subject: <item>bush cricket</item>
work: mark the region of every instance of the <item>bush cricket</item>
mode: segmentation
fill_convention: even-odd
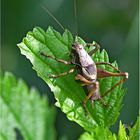
[[[71,61],[67,61],[60,59],[58,59],[43,52],[40,52],[42,56],[48,57],[66,65],[75,65],[75,67],[66,72],[55,75],[52,74],[48,77],[53,78],[58,78],[62,76],[66,76],[68,74],[73,73],[76,69],[78,72],[79,73],[75,76],[75,80],[77,80],[81,81],[81,85],[86,87],[88,91],[87,95],[83,101],[83,104],[86,109],[86,104],[89,99],[91,99],[93,106],[95,100],[101,100],[104,105],[103,97],[107,96],[112,90],[122,83],[127,79],[128,79],[128,73],[126,72],[120,72],[120,70],[115,67],[110,63],[104,62],[99,62],[95,63],[91,56],[100,48],[99,43],[98,45],[95,41],[93,44],[87,43],[85,46],[77,42],[72,43],[71,54],[72,58]],[[101,78],[111,77],[113,76],[119,76],[123,77],[121,80],[111,87],[111,88],[101,95],[100,94],[100,87],[98,79]],[[117,72],[112,72],[96,67],[99,65],[107,65],[114,69]],[[60,26],[64,31],[64,28],[60,22],[53,16],[49,10],[43,7],[46,11]],[[95,49],[93,49],[88,53],[85,49],[85,47],[92,47],[90,46],[95,46]],[[75,6],[73,7],[76,7],[76,1],[74,1]],[[76,8],[75,10],[75,17],[76,15]]]
[[[128,73],[126,72],[123,73],[115,67],[110,63],[104,62],[99,62],[95,63],[91,57],[96,51],[100,48],[98,44],[88,44],[85,46],[76,42],[73,44],[72,45],[72,49],[71,56],[72,54],[72,59],[71,61],[67,61],[60,59],[58,59],[54,57],[41,52],[41,55],[48,57],[66,65],[70,65],[72,64],[76,66],[68,71],[68,72],[61,73],[57,75],[52,75],[54,74],[49,75],[50,78],[58,78],[62,76],[66,76],[68,74],[73,73],[76,69],[78,72],[79,73],[75,76],[75,80],[78,80],[82,82],[81,86],[86,86],[88,93],[83,102],[84,107],[86,107],[86,103],[90,98],[94,106],[94,101],[99,99],[105,104],[103,100],[101,99],[107,95],[116,87],[122,83],[127,79],[128,79]],[[121,76],[124,78],[122,79],[114,85],[101,96],[100,97],[99,84],[98,78],[112,77],[110,76]],[[107,65],[116,70],[116,73],[110,72],[97,67],[99,65]],[[96,48],[92,50],[88,53],[85,49],[86,46],[96,46]]]

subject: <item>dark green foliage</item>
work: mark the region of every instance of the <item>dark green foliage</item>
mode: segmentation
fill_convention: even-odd
[[[78,82],[74,80],[76,72],[67,76],[55,79],[51,79],[47,76],[52,73],[55,74],[64,72],[69,70],[72,66],[67,66],[59,63],[49,58],[42,57],[40,54],[41,50],[43,52],[61,59],[70,60],[69,56],[73,39],[72,35],[66,30],[62,37],[58,32],[49,27],[46,33],[40,28],[35,28],[33,32],[29,32],[25,38],[24,38],[22,43],[18,44],[20,48],[22,53],[32,62],[34,68],[37,72],[40,77],[49,85],[54,94],[57,101],[56,104],[67,116],[71,120],[76,122],[84,128],[88,132],[86,132],[80,136],[79,140],[118,140],[137,140],[139,136],[139,118],[133,127],[134,128],[129,128],[129,137],[126,131],[124,126],[120,121],[120,128],[119,126],[118,136],[110,131],[109,128],[116,120],[119,114],[121,106],[121,102],[125,92],[121,89],[122,84],[115,89],[107,96],[104,99],[108,106],[108,107],[103,106],[100,101],[95,101],[93,109],[90,100],[87,104],[87,108],[90,114],[87,114],[83,108],[82,102],[86,94],[83,89]],[[48,104],[45,97],[40,98],[40,96],[37,90],[33,88],[30,91],[22,80],[18,80],[10,73],[6,72],[1,78],[1,89],[0,104],[2,111],[0,118],[2,123],[1,122],[1,127],[0,138],[9,140],[17,138],[31,140],[55,139],[55,134],[53,125],[55,113],[53,108],[48,108]],[[105,78],[100,80],[100,89],[101,95],[113,85],[121,78]],[[93,55],[93,60],[96,62],[109,62],[108,54],[104,51],[99,51]],[[106,66],[101,67],[112,72],[113,70]],[[78,37],[77,40],[81,43],[85,43],[82,39]],[[116,67],[118,67],[115,61],[113,64]]]

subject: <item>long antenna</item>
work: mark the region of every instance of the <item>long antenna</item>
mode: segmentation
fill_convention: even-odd
[[[75,26],[76,30],[75,28],[76,35],[78,35],[78,24],[77,11],[77,5],[76,0],[74,0],[74,9],[75,21]]]
[[[50,11],[46,6],[45,8],[42,4],[41,6],[53,19],[64,31],[65,29],[63,26],[55,17]]]

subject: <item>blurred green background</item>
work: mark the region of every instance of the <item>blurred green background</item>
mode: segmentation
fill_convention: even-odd
[[[138,50],[138,23],[139,25],[138,16],[138,0],[106,0],[77,0],[78,26],[78,32],[79,36],[83,38],[87,42],[97,41],[101,45],[101,49],[106,49],[110,57],[111,62],[117,60],[121,70],[129,72],[129,79],[125,82],[125,87],[127,87],[127,93],[124,100],[124,104],[120,114],[119,120],[121,119],[123,123],[132,125],[138,115],[139,106],[138,79],[139,75],[138,70],[139,61],[138,58],[139,54]],[[17,77],[21,77],[27,82],[29,86],[34,86],[38,88],[42,93],[46,93],[50,100],[50,104],[54,104],[55,102],[53,95],[50,90],[46,85],[41,79],[37,77],[36,73],[32,69],[32,65],[25,57],[21,55],[19,50],[16,44],[22,41],[22,39],[28,31],[32,30],[34,26],[39,26],[46,30],[49,25],[53,26],[57,30],[62,33],[63,31],[53,19],[43,10],[42,6],[47,7],[63,25],[63,26],[71,31],[75,36],[75,28],[76,30],[75,22],[73,0],[11,0],[2,0],[2,27],[1,25],[2,34],[1,41],[2,45],[1,49],[2,53],[2,71],[10,71],[14,73]],[[57,136],[60,137],[65,135],[71,140],[76,140],[83,131],[76,123],[68,121],[65,115],[57,108],[56,128]],[[118,126],[118,120],[116,124],[111,130],[116,131]]]

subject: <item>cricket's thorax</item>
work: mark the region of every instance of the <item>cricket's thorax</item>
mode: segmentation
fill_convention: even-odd
[[[77,53],[78,54],[80,63],[82,67],[82,71],[85,78],[86,77],[88,80],[93,81],[97,79],[97,69],[95,64],[91,57],[86,51],[84,48],[84,46],[80,44],[75,44],[74,46],[75,50]]]

